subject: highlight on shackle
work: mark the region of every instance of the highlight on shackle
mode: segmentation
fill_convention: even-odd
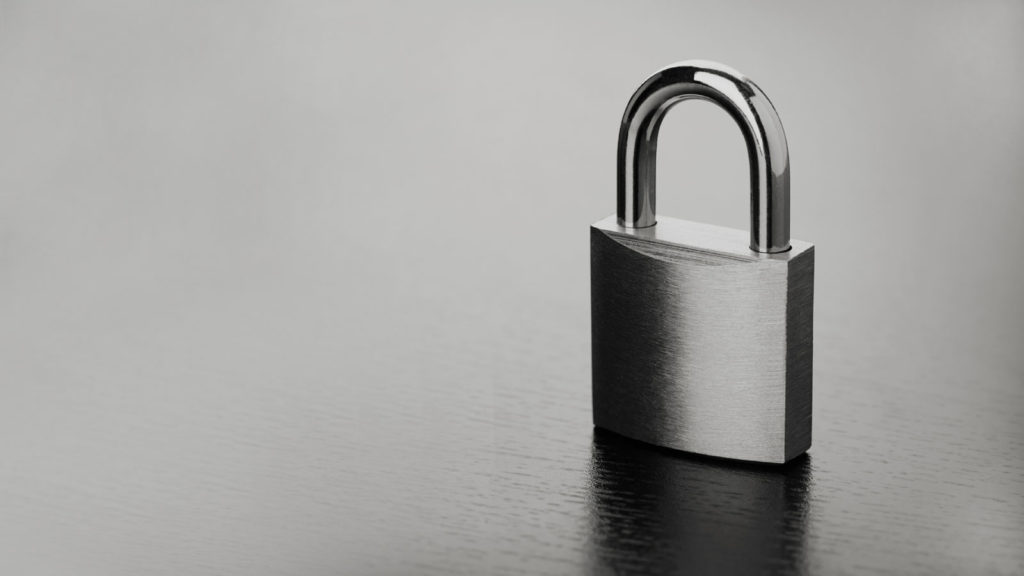
[[[617,212],[619,225],[628,228],[641,228],[655,225],[655,174],[657,141],[660,125],[667,110],[684,99],[707,99],[723,108],[738,124],[746,142],[749,159],[751,190],[750,249],[762,253],[784,252],[790,248],[790,176],[788,146],[782,124],[774,107],[758,86],[738,72],[724,65],[707,61],[692,60],[678,63],[660,70],[645,81],[632,96],[623,115],[619,135],[617,162]]]

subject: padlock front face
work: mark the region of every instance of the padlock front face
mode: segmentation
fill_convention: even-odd
[[[794,240],[790,251],[776,254],[759,254],[749,249],[747,232],[662,217],[654,227],[624,228],[611,216],[591,226],[591,274],[593,365],[593,404],[595,425],[631,438],[666,447],[713,456],[781,464],[805,452],[811,444],[811,395],[814,246]]]

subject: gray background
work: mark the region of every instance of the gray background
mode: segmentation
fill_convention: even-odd
[[[614,211],[614,151],[620,114],[631,92],[651,72],[678,59],[713,58],[745,72],[770,95],[786,127],[793,164],[793,236],[817,245],[815,435],[807,480],[811,491],[791,568],[830,573],[885,569],[1013,572],[1024,568],[1024,429],[1024,226],[1024,4],[1019,2],[675,3],[64,2],[0,0],[0,572],[29,574],[565,572],[618,570],[600,533],[589,411],[588,225]],[[726,114],[703,102],[689,102],[668,114],[659,144],[659,212],[745,229],[748,173],[741,135]]]

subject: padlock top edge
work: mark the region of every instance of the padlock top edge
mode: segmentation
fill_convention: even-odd
[[[657,225],[641,228],[630,228],[619,225],[616,214],[594,223],[592,227],[615,236],[629,237],[648,242],[669,244],[687,248],[697,248],[703,251],[714,252],[735,256],[747,261],[766,260],[786,262],[812,250],[813,244],[795,239],[790,241],[791,249],[785,252],[769,254],[755,252],[749,248],[749,235],[747,231],[709,224],[667,217],[659,215]]]

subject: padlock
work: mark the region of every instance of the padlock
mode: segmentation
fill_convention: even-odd
[[[807,451],[811,443],[814,248],[810,243],[789,239],[789,194],[790,176],[787,141],[775,108],[758,86],[733,69],[710,61],[685,61],[660,70],[643,83],[628,102],[620,127],[617,158],[617,213],[591,226],[591,262],[593,413],[594,425],[646,443],[699,454],[764,463],[785,463]],[[655,215],[655,155],[660,124],[668,108],[687,99],[705,99],[720,105],[738,124],[747,144],[751,187],[750,237],[743,231]]]

